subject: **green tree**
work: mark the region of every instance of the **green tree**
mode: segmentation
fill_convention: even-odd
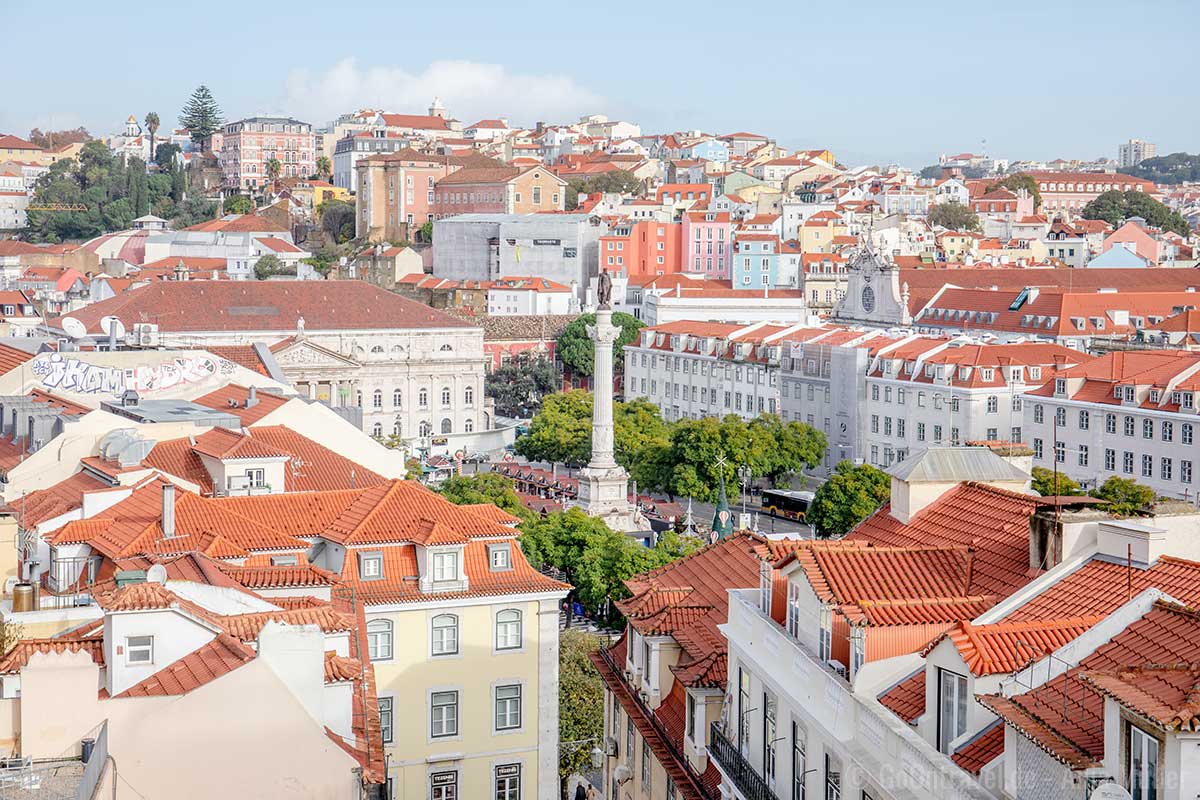
[[[1152,507],[1156,498],[1155,492],[1148,487],[1143,486],[1130,479],[1112,476],[1101,485],[1090,492],[1091,496],[1109,501],[1105,510],[1115,516],[1124,517],[1144,514]]]
[[[116,230],[127,228],[135,217],[145,213],[160,199],[155,193],[162,184],[151,185],[144,162],[138,158],[116,158],[102,141],[85,142],[76,159],[61,159],[50,166],[34,185],[33,202],[37,204],[65,204],[86,206],[86,210],[65,212],[28,211],[28,237],[31,241],[60,242],[85,239]]]
[[[149,155],[150,161],[156,163],[156,133],[160,126],[160,120],[159,115],[155,112],[149,112],[145,118],[145,125],[150,135],[150,144]]]
[[[938,225],[951,231],[978,231],[982,228],[978,217],[969,207],[955,201],[935,204],[929,209],[928,220],[931,225]]]
[[[627,402],[618,402],[614,404],[614,452],[617,462],[628,469],[637,462],[641,454],[648,446],[666,442],[669,430],[668,426],[662,419],[658,407],[644,398],[638,398]]]
[[[590,752],[603,737],[605,686],[589,657],[601,644],[601,639],[593,634],[577,629],[567,629],[559,635],[559,741],[580,743],[563,747],[560,752],[558,769],[561,796],[566,797],[567,781],[571,775],[590,770]]]
[[[176,159],[181,150],[179,145],[169,142],[164,142],[156,147],[154,153],[154,160],[161,168],[172,169],[176,166]],[[182,168],[177,171],[182,174]]]
[[[794,421],[785,422],[778,415],[764,414],[749,423],[749,428],[768,437],[768,442],[762,451],[761,463],[757,465],[776,489],[789,487],[791,477],[805,468],[814,468],[822,461],[828,442],[824,433],[809,425]]]
[[[218,206],[216,202],[207,200],[203,198],[189,198],[178,203],[175,208],[175,214],[172,220],[173,226],[178,230],[215,218]]]
[[[224,214],[246,214],[251,213],[254,209],[254,204],[250,197],[238,194],[226,197],[223,202]]]
[[[592,176],[571,178],[568,182],[565,198],[565,209],[571,211],[578,208],[580,196],[595,193],[633,194],[641,189],[641,183],[633,173],[623,170],[617,170]]]
[[[271,158],[266,161],[265,168],[266,177],[273,183],[277,182],[282,170],[282,164],[277,158]]]
[[[208,88],[204,85],[200,85],[193,93],[184,107],[179,118],[180,125],[188,129],[190,138],[198,145],[202,144],[223,125],[223,114]]]
[[[1125,171],[1132,176],[1152,181],[1158,184],[1175,184],[1200,181],[1200,154],[1190,154],[1183,151],[1172,154],[1146,159]]]
[[[1015,173],[1000,180],[990,184],[985,188],[985,193],[1000,188],[1004,188],[1014,192],[1024,188],[1033,198],[1035,210],[1041,207],[1041,197],[1038,182],[1034,177],[1026,173]]]
[[[1052,470],[1042,467],[1033,467],[1031,489],[1042,496],[1070,496],[1082,494],[1078,483],[1062,472],[1056,473]]]
[[[354,238],[355,232],[355,204],[340,200],[327,200],[317,206],[317,211],[323,232],[332,243],[344,243]]]
[[[282,263],[278,257],[273,254],[267,254],[262,256],[255,262],[254,271],[256,279],[261,281],[267,279],[271,276],[276,275],[281,273],[283,269]]]
[[[533,461],[543,461],[566,464],[570,466],[582,466],[590,458],[591,436],[592,394],[584,390],[552,394],[543,398],[541,410],[534,416],[527,433],[516,440],[515,445],[516,452]]]
[[[496,413],[515,418],[525,418],[539,409],[545,396],[562,388],[561,374],[552,362],[543,357],[512,359],[491,372],[485,377],[485,394],[494,399]]]
[[[890,497],[890,479],[888,475],[869,465],[856,466],[847,459],[838,464],[829,480],[820,486],[816,492],[806,517],[807,521],[815,526],[818,535],[822,537],[840,536],[846,534],[871,514]]]
[[[436,491],[455,505],[468,505],[490,503],[524,520],[529,514],[515,491],[512,480],[497,473],[481,473],[473,475],[453,475],[442,483]]]
[[[322,180],[330,181],[332,174],[332,165],[330,159],[325,154],[317,157],[315,164],[317,174]]]
[[[1186,218],[1143,192],[1112,190],[1100,195],[1085,206],[1081,215],[1086,219],[1103,220],[1114,226],[1118,226],[1127,219],[1134,217],[1142,217],[1151,226],[1174,231],[1185,237],[1191,234],[1190,226]]]
[[[593,374],[594,364],[594,343],[587,334],[587,326],[595,324],[595,314],[587,314],[579,317],[566,326],[557,341],[557,354],[567,368],[574,374],[580,376],[589,376]],[[639,329],[645,324],[628,314],[617,312],[612,315],[613,324],[622,329],[615,344],[614,363],[614,371],[616,375],[622,375],[624,370],[623,347],[637,338]]]
[[[425,243],[432,243],[433,239],[433,225],[432,221],[426,221],[418,230],[418,240]]]

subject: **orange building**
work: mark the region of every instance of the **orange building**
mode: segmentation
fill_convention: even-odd
[[[600,237],[600,265],[609,272],[622,272],[629,277],[654,276],[679,273],[681,269],[681,243],[682,227],[680,223],[665,223],[652,220],[628,221],[618,224],[610,235]]]

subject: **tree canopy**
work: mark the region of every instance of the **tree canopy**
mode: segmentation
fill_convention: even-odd
[[[179,124],[188,129],[190,138],[197,144],[201,144],[220,128],[224,123],[222,112],[208,88],[202,83],[192,94],[182,110],[179,119]]]
[[[336,244],[341,244],[349,241],[355,237],[355,204],[340,200],[326,200],[317,206],[316,210],[320,219],[322,231],[330,241]]]
[[[272,276],[286,273],[286,269],[280,259],[275,254],[265,254],[256,261],[254,267],[255,278],[260,281],[265,280]]]
[[[508,512],[523,519],[529,516],[528,510],[524,507],[515,491],[512,480],[497,473],[479,473],[474,475],[453,475],[441,483],[436,491],[449,501],[457,505],[468,505],[486,503],[491,503]]]
[[[979,231],[981,227],[978,216],[967,206],[955,201],[935,204],[929,209],[928,220],[931,225],[938,225],[951,231]]]
[[[999,188],[1006,188],[1014,193],[1023,188],[1033,197],[1035,210],[1041,207],[1041,196],[1037,180],[1032,176],[1026,173],[1015,173],[988,185],[985,190],[985,194]]]
[[[1200,181],[1200,154],[1190,154],[1183,151],[1144,160],[1137,165],[1124,171],[1131,176],[1153,181],[1159,184],[1173,184]]]
[[[224,213],[229,214],[246,214],[254,211],[254,204],[250,197],[238,194],[225,197],[223,203]]]
[[[567,325],[557,340],[557,354],[567,368],[577,376],[592,376],[594,368],[594,343],[587,334],[587,326],[594,325],[596,320],[595,313],[580,316]],[[615,344],[614,363],[614,374],[619,375],[623,374],[624,365],[623,352],[624,346],[635,340],[644,324],[631,315],[617,311],[612,316],[613,324],[621,328],[621,332]]]
[[[1083,219],[1103,220],[1116,227],[1131,217],[1141,217],[1151,226],[1173,231],[1183,236],[1190,236],[1190,226],[1187,220],[1180,214],[1143,192],[1112,190],[1100,195],[1085,206],[1082,212]]]
[[[517,418],[526,418],[539,409],[545,396],[560,389],[562,384],[560,372],[551,361],[543,357],[533,358],[519,358],[510,360],[488,374],[485,380],[485,394],[495,400],[496,414]]]
[[[627,170],[616,170],[585,177],[575,177],[568,180],[565,199],[565,208],[569,211],[578,208],[580,195],[585,195],[599,192],[608,193],[627,194],[637,192],[640,188],[640,182],[637,177]]]
[[[81,126],[75,129],[61,130],[53,130],[43,131],[39,128],[32,128],[27,139],[33,144],[46,149],[52,149],[79,142],[86,142],[93,139],[85,127]]]
[[[1031,472],[1032,477],[1031,488],[1041,496],[1070,496],[1082,494],[1079,484],[1064,473],[1060,472],[1056,474],[1053,470],[1042,467],[1034,467]]]
[[[889,475],[867,464],[857,466],[845,459],[837,465],[831,478],[818,488],[805,519],[815,527],[818,535],[824,537],[844,535],[865,519],[890,497],[890,480]]]
[[[31,241],[54,242],[87,239],[105,233],[129,228],[136,217],[150,213],[175,221],[177,228],[213,217],[216,205],[205,201],[185,202],[186,179],[178,165],[173,163],[153,174],[148,174],[145,162],[135,156],[127,159],[114,156],[107,146],[97,139],[85,143],[76,159],[60,159],[35,183],[33,201],[37,204],[84,205],[85,211],[28,211],[28,237]]]
[[[1091,496],[1109,501],[1104,509],[1115,516],[1131,516],[1141,514],[1154,504],[1156,497],[1155,493],[1151,488],[1138,484],[1134,480],[1113,476],[1091,492]]]
[[[590,770],[590,751],[603,735],[605,686],[588,656],[600,646],[602,640],[595,635],[578,629],[566,629],[559,635],[559,740],[563,742],[583,742],[583,744],[566,747],[560,751],[558,770],[561,785],[572,775]]]
[[[575,390],[568,392],[548,395],[543,400],[541,410],[534,416],[527,433],[515,441],[515,452],[533,461],[545,461],[577,466],[585,465],[590,457],[591,436],[592,394],[584,390]]]

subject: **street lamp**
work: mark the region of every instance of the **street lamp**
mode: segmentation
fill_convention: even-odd
[[[743,465],[737,469],[737,474],[742,485],[742,510],[743,516],[747,511],[747,493],[748,485],[752,475],[751,471],[748,465]]]

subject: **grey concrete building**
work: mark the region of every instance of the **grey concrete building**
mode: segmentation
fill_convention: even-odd
[[[572,287],[581,303],[585,302],[590,277],[596,274],[598,267],[599,237],[607,233],[608,227],[600,218],[584,214],[465,214],[434,221],[434,274],[443,278],[462,280],[493,280],[504,277],[525,276],[546,278]]]

